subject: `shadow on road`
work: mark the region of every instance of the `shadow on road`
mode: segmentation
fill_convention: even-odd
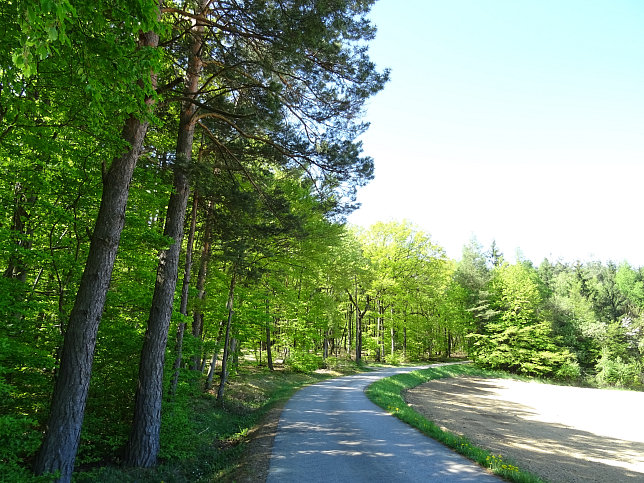
[[[300,390],[283,409],[273,450],[268,482],[354,481],[371,483],[389,481],[495,482],[499,480],[471,462],[434,441],[385,412],[366,398],[363,388],[383,376],[383,371],[328,380]]]

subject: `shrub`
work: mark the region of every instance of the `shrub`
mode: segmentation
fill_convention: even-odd
[[[557,379],[566,380],[570,381],[579,379],[581,375],[581,370],[580,366],[578,362],[574,360],[567,360],[555,371],[555,376]]]
[[[344,357],[338,357],[332,356],[328,357],[324,360],[324,367],[328,369],[333,370],[340,372],[353,371],[357,368],[354,360]]]
[[[626,387],[632,387],[640,384],[640,377],[641,367],[636,363],[631,363],[625,362],[619,355],[613,360],[605,350],[596,366],[597,371],[596,380],[601,385],[606,385]]]
[[[395,353],[391,354],[385,355],[385,362],[388,364],[394,365],[398,365],[404,362],[404,359],[402,354],[394,352]]]
[[[25,468],[21,465],[25,458],[32,456],[38,449],[40,442],[40,433],[34,429],[35,421],[29,418],[21,416],[0,415],[0,481],[46,481],[47,479],[33,477],[30,471]]]
[[[325,367],[325,363],[323,357],[314,353],[302,352],[293,352],[284,362],[285,367],[295,372],[308,373]]]

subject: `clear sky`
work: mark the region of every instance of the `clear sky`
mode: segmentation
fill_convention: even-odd
[[[379,68],[391,67],[391,82],[369,103],[366,118],[372,125],[363,138],[365,153],[375,158],[376,178],[357,195],[362,207],[348,218],[351,224],[367,226],[375,222],[407,219],[431,235],[434,242],[444,247],[450,257],[459,259],[463,245],[474,235],[487,249],[492,239],[512,262],[517,251],[537,264],[547,257],[552,261],[625,260],[638,267],[644,264],[644,0],[378,0],[370,17],[379,30],[369,52]]]

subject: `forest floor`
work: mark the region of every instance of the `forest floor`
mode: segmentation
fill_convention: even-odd
[[[501,455],[510,462],[549,481],[558,482],[614,482],[644,481],[644,420],[641,416],[641,410],[644,406],[644,393],[639,392],[571,387],[503,379],[489,379],[473,377],[459,377],[430,381],[406,392],[405,397],[408,404],[445,430],[465,436],[477,446]]]

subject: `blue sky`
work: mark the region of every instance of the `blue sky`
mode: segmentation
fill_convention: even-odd
[[[463,246],[474,235],[486,248],[494,239],[509,260],[520,250],[523,256],[539,264],[543,258],[570,261],[595,259],[644,265],[644,1],[632,0],[579,1],[573,0],[378,0],[370,17],[379,29],[369,51],[379,68],[391,67],[391,80],[384,90],[369,102],[365,117],[372,125],[363,138],[365,153],[375,158],[376,179],[358,193],[362,208],[349,217],[350,223],[367,226],[377,221],[408,219],[425,231],[454,258],[459,258]]]

